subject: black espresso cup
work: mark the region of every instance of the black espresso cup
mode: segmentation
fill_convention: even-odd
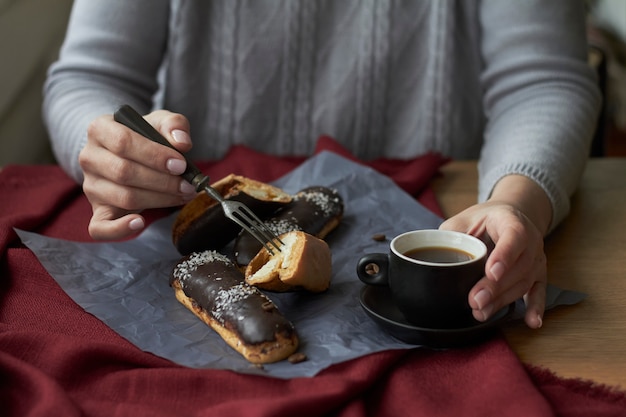
[[[461,232],[428,229],[407,232],[397,236],[391,241],[389,253],[373,253],[364,255],[358,262],[357,273],[360,280],[368,285],[389,286],[394,304],[409,322],[417,326],[434,329],[446,329],[466,327],[474,322],[468,300],[469,291],[484,275],[487,247],[480,239]]]

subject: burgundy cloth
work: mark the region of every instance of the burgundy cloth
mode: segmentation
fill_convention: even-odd
[[[330,367],[314,377],[286,380],[239,374],[230,371],[190,369],[138,349],[71,300],[37,261],[33,253],[21,245],[12,228],[16,227],[49,236],[88,242],[87,226],[91,212],[90,207],[78,186],[56,166],[8,166],[0,174],[0,414],[4,416],[210,416],[214,415],[251,416],[401,416],[617,416],[626,414],[626,398],[624,393],[584,381],[559,379],[549,371],[522,365],[501,335],[476,347],[439,351],[415,349],[387,351],[370,355]],[[276,179],[300,164],[304,158],[279,158],[258,153],[242,147],[235,147],[223,161],[198,164],[215,179],[234,172],[264,181]],[[436,155],[426,155],[409,161],[376,160],[367,164],[391,177],[404,189],[437,213],[438,207],[428,184],[446,160]],[[318,150],[331,150],[355,160],[331,138],[321,138]],[[146,213],[150,222],[172,210],[157,210]]]

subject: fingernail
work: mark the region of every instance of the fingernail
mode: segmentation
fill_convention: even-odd
[[[491,299],[491,295],[490,291],[484,288],[479,291],[474,297],[474,299],[477,304],[479,309],[482,310],[490,303]]]
[[[191,140],[189,135],[185,131],[181,130],[172,130],[171,134],[173,138],[177,143],[184,144],[191,144]]]
[[[486,320],[492,315],[494,309],[494,305],[493,304],[489,304],[491,305],[487,305],[483,310],[482,308],[481,312],[483,315],[483,319]]]
[[[195,194],[196,190],[194,186],[188,182],[184,180],[183,179],[180,183],[179,189],[181,193],[186,194]]]
[[[496,282],[497,281],[501,278],[504,273],[505,269],[503,264],[501,262],[497,262],[491,267],[490,272],[493,276]]]
[[[539,313],[537,316],[537,322],[538,324],[537,329],[541,328],[543,324],[542,317]]]
[[[166,167],[171,174],[175,175],[179,175],[183,173],[185,171],[186,167],[186,162],[183,160],[179,159],[175,159],[173,158],[166,161]]]
[[[141,218],[135,218],[129,222],[129,228],[132,230],[139,230],[143,229],[145,224],[143,219]]]

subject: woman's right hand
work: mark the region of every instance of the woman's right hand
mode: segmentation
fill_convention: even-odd
[[[187,169],[184,157],[176,151],[146,138],[114,120],[112,115],[103,115],[94,120],[89,126],[87,142],[79,156],[79,162],[84,174],[83,190],[92,207],[92,216],[89,226],[89,234],[95,239],[100,240],[125,238],[145,228],[145,220],[140,214],[143,209],[176,206],[184,204],[194,198],[196,194],[194,187],[179,176]],[[182,115],[158,109],[144,117],[180,152],[188,152],[191,148],[188,120]]]

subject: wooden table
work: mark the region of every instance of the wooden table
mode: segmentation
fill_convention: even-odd
[[[573,306],[559,307],[546,313],[541,330],[530,330],[521,322],[508,324],[504,330],[507,340],[523,362],[547,368],[564,378],[579,378],[626,388],[626,159],[618,158],[590,159],[577,193],[572,198],[571,215],[546,240],[549,282],[562,288],[580,291],[590,295],[581,303]],[[443,176],[435,181],[434,187],[446,217],[457,213],[476,201],[477,191],[476,162],[459,161],[448,164],[442,170]]]

